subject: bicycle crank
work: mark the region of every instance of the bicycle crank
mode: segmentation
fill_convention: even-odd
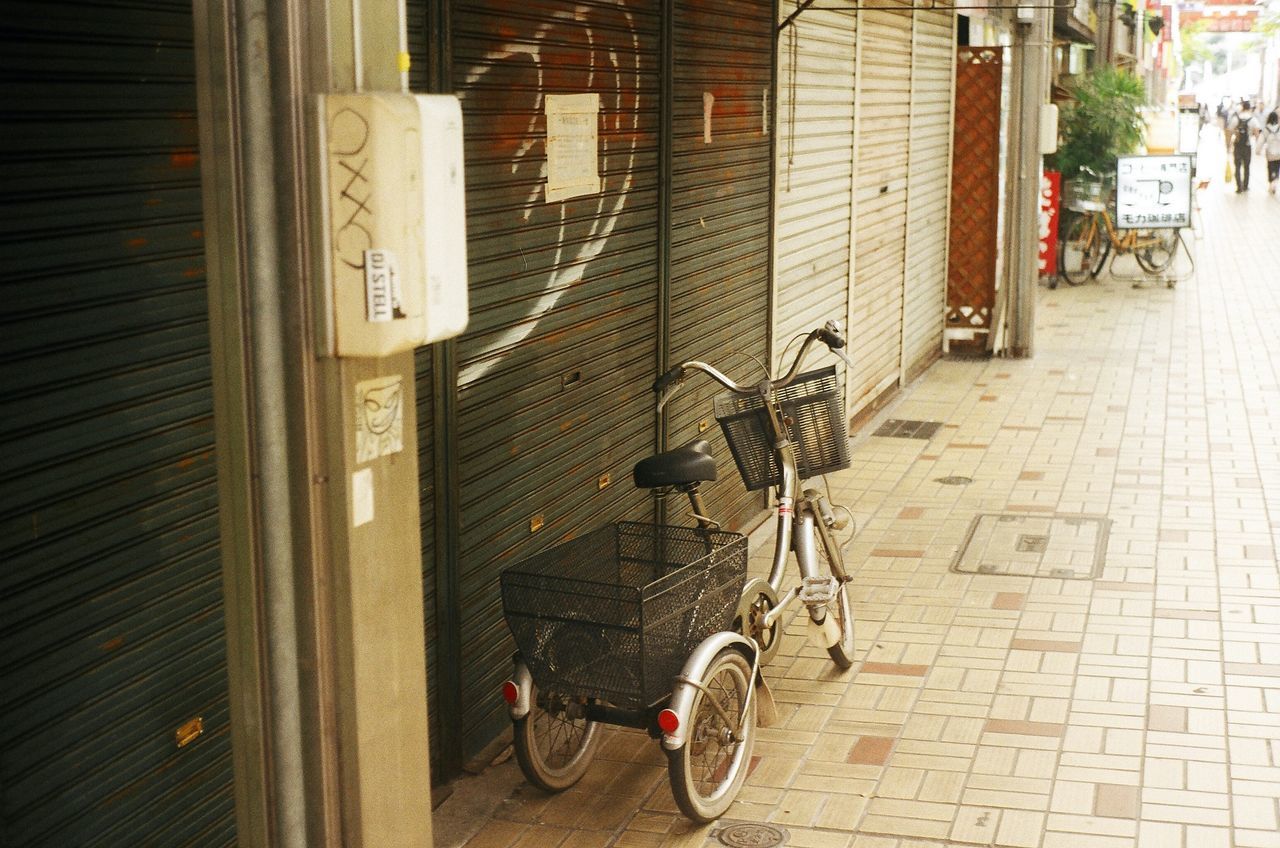
[[[768,664],[776,654],[781,643],[782,627],[780,622],[769,623],[766,617],[778,604],[777,594],[767,580],[757,577],[749,580],[746,584],[740,598],[734,621],[734,629],[756,642],[759,648],[761,665]]]

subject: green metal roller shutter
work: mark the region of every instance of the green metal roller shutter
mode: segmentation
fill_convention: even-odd
[[[235,834],[199,179],[190,3],[34,3],[10,4],[0,34],[0,85],[4,85],[0,250],[0,381],[0,561],[0,729],[3,841],[5,845],[231,845]],[[199,716],[204,734],[179,749],[174,731]]]
[[[674,91],[671,235],[670,359],[673,363],[694,359],[716,364],[740,381],[757,382],[762,372],[749,356],[768,364],[771,191],[771,131],[767,104],[772,93],[774,5],[747,0],[695,0],[676,4],[674,26]],[[760,496],[746,492],[712,414],[712,399],[721,389],[711,381],[699,379],[691,382],[670,404],[669,445],[675,447],[701,435],[711,440],[720,468],[720,480],[704,489],[708,512],[734,529],[761,509]]]
[[[498,687],[510,672],[511,641],[500,611],[497,576],[508,564],[583,531],[618,519],[651,517],[651,500],[630,484],[630,467],[653,448],[654,419],[649,389],[657,359],[657,318],[658,10],[655,3],[611,2],[574,3],[533,0],[515,6],[502,0],[454,4],[451,28],[454,85],[463,102],[467,169],[470,326],[457,345],[457,458],[460,486],[461,722],[464,753],[475,753],[507,722]],[[603,192],[550,203],[544,199],[546,172],[544,94],[600,94],[598,161]]]

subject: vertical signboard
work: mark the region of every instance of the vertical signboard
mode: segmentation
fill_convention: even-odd
[[[1043,171],[1041,181],[1039,227],[1039,275],[1044,276],[1052,276],[1056,274],[1056,254],[1061,190],[1061,173],[1056,171]]]

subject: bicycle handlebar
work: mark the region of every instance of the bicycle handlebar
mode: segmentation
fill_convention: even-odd
[[[786,375],[779,380],[766,379],[754,386],[743,386],[737,383],[709,364],[699,361],[688,361],[674,366],[655,380],[652,389],[659,396],[658,409],[661,410],[672,394],[687,377],[690,370],[699,371],[710,377],[730,391],[739,394],[757,394],[766,398],[773,390],[785,387],[794,381],[809,349],[815,341],[821,341],[848,364],[848,358],[841,350],[847,345],[839,321],[829,320],[824,326],[813,330],[807,335]]]

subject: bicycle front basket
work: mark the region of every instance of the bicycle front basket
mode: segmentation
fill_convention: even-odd
[[[806,478],[849,467],[850,457],[841,393],[834,365],[802,374],[790,385],[776,392],[776,399],[781,405],[795,451],[800,479]],[[754,491],[781,484],[781,470],[769,438],[768,414],[760,397],[726,393],[715,398],[715,412],[747,489]]]

